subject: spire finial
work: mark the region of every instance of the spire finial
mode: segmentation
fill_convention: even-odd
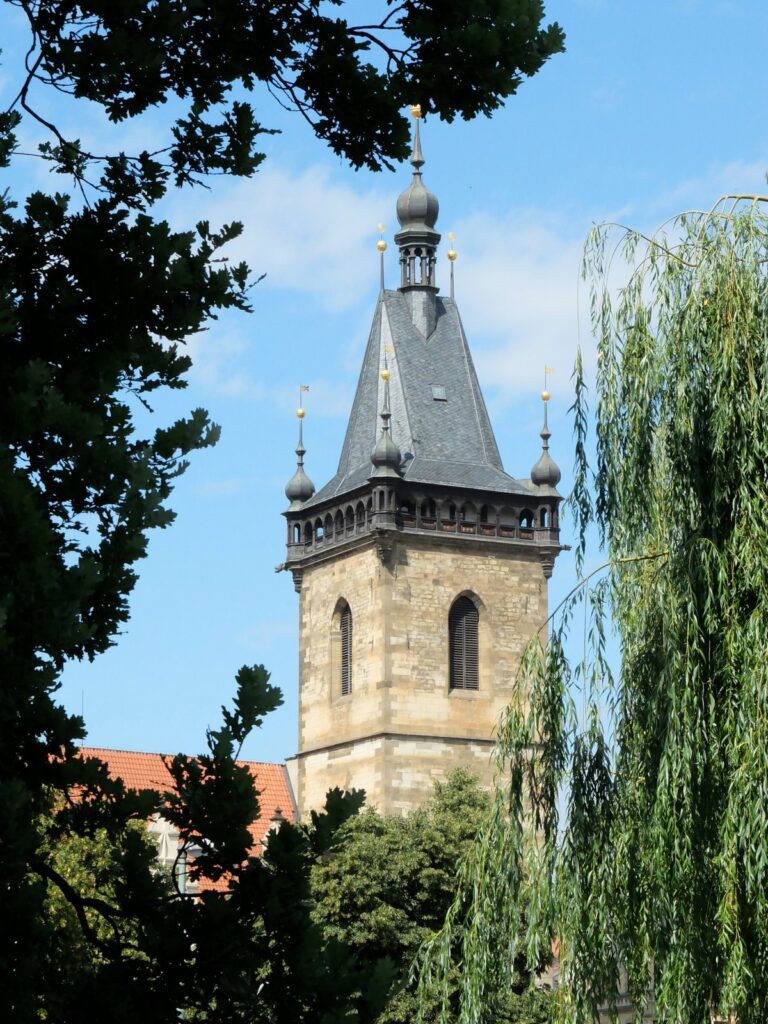
[[[422,117],[421,104],[416,104],[411,106],[411,115],[415,122],[411,160],[411,163],[414,168],[414,173],[420,175],[422,166],[425,162],[421,148],[419,122]]]
[[[303,456],[305,452],[303,445],[302,429],[303,427],[303,420],[305,416],[305,411],[303,407],[303,394],[309,391],[309,386],[299,384],[299,404],[296,413],[299,429],[298,445],[296,452],[303,465]]]
[[[548,382],[548,376],[554,372],[553,368],[545,365],[544,370],[544,388],[541,393],[541,398],[544,404],[544,425],[543,429],[546,433],[546,437],[544,446],[545,450],[548,449],[548,440],[550,436],[547,424],[547,413],[548,403],[551,397],[547,386]],[[541,437],[545,438],[543,432]]]
[[[553,368],[545,365],[544,370],[544,388],[541,394],[542,401],[546,404],[550,398],[550,394],[547,389],[548,381],[548,376],[554,372]]]
[[[390,435],[390,421],[391,417],[390,406],[389,383],[391,376],[388,366],[386,350],[384,356],[384,366],[380,373],[380,378],[384,383],[383,406],[380,415],[382,423],[380,435],[371,457],[372,462],[375,468],[372,477],[400,477],[400,465],[402,458],[400,451]]]
[[[454,300],[454,265],[458,255],[454,247],[455,233],[453,232],[448,232],[447,236],[449,240],[449,248],[447,253],[447,257],[450,262],[450,298]]]
[[[384,223],[378,224],[378,229],[380,236],[376,244],[377,249],[380,255],[380,290],[382,294],[384,291],[384,254],[387,248],[387,243],[383,236],[384,228]]]
[[[311,389],[306,385],[299,385],[299,405],[296,411],[298,422],[298,444],[295,450],[297,458],[297,469],[285,489],[286,496],[291,503],[290,510],[299,509],[315,492],[315,487],[304,471],[304,456],[306,452],[303,443],[303,420],[305,416],[305,411],[303,407],[303,394]]]
[[[554,372],[550,366],[544,366],[544,388],[541,393],[541,397],[544,407],[544,420],[542,430],[540,435],[542,439],[542,453],[538,461],[531,471],[531,481],[536,485],[554,488],[561,478],[561,471],[549,454],[549,440],[551,436],[548,426],[547,412],[550,393],[547,387],[548,375]]]

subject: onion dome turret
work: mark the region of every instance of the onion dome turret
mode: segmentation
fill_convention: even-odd
[[[401,288],[418,288],[435,289],[435,267],[436,249],[441,237],[435,228],[440,207],[437,198],[423,183],[421,168],[424,164],[419,131],[419,122],[422,116],[420,104],[410,108],[415,124],[412,156],[413,178],[411,184],[398,198],[396,208],[400,229],[394,238],[400,250]]]
[[[296,449],[297,461],[297,469],[286,486],[285,493],[290,502],[289,511],[300,509],[302,505],[312,497],[315,492],[315,486],[307,475],[304,469],[304,456],[306,451],[303,445],[302,428],[305,411],[301,406],[296,413],[299,424],[298,444]]]
[[[539,459],[531,471],[531,481],[538,486],[547,486],[554,489],[561,478],[561,471],[549,454],[549,441],[551,434],[548,428],[547,413],[547,407],[550,396],[550,392],[545,388],[540,395],[544,404],[544,424],[541,432],[542,444],[542,453]]]
[[[380,375],[384,385],[384,395],[382,412],[380,414],[382,425],[381,432],[370,459],[375,467],[371,478],[390,477],[401,477],[400,467],[402,460],[401,452],[392,438],[390,432],[390,422],[391,418],[389,396],[389,389],[390,371],[385,366]]]

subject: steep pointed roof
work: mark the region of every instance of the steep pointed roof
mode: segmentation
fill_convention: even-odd
[[[420,106],[412,107],[415,124],[412,158],[413,180],[396,202],[400,230],[394,237],[398,246],[401,282],[399,290],[385,290],[382,260],[382,284],[337,472],[330,481],[301,506],[304,511],[365,487],[374,475],[382,476],[381,464],[387,466],[387,474],[411,484],[485,491],[500,495],[541,497],[542,491],[535,481],[516,479],[505,473],[453,294],[453,276],[450,298],[439,296],[435,273],[437,245],[441,238],[435,227],[439,206],[437,199],[424,185],[421,172],[424,162],[419,133]],[[386,427],[383,431],[387,457],[370,459],[380,435],[379,413],[383,408]],[[402,461],[396,467],[393,452],[399,452]],[[554,485],[547,485],[547,492],[557,497]],[[381,254],[387,246],[381,239],[377,246]],[[453,261],[457,253],[451,248],[449,259]]]
[[[538,493],[529,482],[518,480],[505,473],[455,301],[435,296],[435,328],[426,338],[416,325],[409,296],[399,291],[384,291],[378,301],[337,472],[303,507],[309,508],[365,485],[372,473],[371,454],[377,440],[384,385],[379,375],[386,362],[390,371],[391,433],[403,457],[401,476],[407,482],[516,494]]]

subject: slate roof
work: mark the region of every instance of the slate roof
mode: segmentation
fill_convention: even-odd
[[[251,853],[255,856],[260,853],[276,809],[280,809],[284,819],[291,821],[297,818],[295,804],[285,766],[281,764],[246,761],[236,762],[248,768],[254,779],[259,795],[260,815],[249,827],[253,842]],[[81,756],[98,758],[106,763],[111,777],[121,779],[127,788],[135,790],[148,789],[173,790],[173,780],[164,762],[170,755],[89,747],[83,747],[80,751]],[[201,889],[226,889],[226,883],[214,883],[202,881]]]
[[[366,483],[372,472],[371,455],[381,428],[379,413],[383,402],[383,385],[379,375],[386,359],[390,372],[391,427],[393,439],[403,455],[402,479],[410,482],[519,495],[537,495],[541,492],[528,481],[517,480],[504,471],[455,300],[435,295],[436,327],[426,338],[414,323],[408,294],[398,291],[383,291],[378,301],[336,475],[302,507],[308,509],[352,491]],[[445,402],[433,398],[433,387],[444,389]]]

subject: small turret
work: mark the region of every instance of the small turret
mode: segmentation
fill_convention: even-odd
[[[304,503],[315,494],[315,486],[304,471],[304,456],[306,451],[303,445],[302,427],[305,410],[300,406],[296,413],[299,425],[298,444],[296,449],[297,461],[297,469],[286,486],[285,493],[290,502],[289,511],[294,511],[300,509]]]
[[[391,418],[389,399],[389,388],[390,370],[385,366],[380,375],[384,383],[384,396],[382,412],[380,414],[382,425],[381,433],[372,454],[371,460],[375,468],[370,478],[392,477],[397,478],[401,477],[400,467],[402,460],[401,452],[391,437],[389,422]]]
[[[416,105],[410,109],[415,122],[412,156],[413,176],[411,184],[398,198],[396,208],[400,229],[394,239],[400,250],[401,289],[427,289],[436,290],[435,279],[436,249],[441,237],[434,229],[439,210],[439,204],[436,196],[423,184],[421,169],[424,163],[419,132],[419,122],[422,115],[420,106]]]
[[[549,441],[551,434],[548,428],[547,409],[550,393],[546,388],[540,394],[544,405],[544,424],[540,435],[542,439],[542,453],[539,459],[531,471],[531,481],[538,486],[547,486],[554,489],[561,478],[561,471],[549,454]]]

